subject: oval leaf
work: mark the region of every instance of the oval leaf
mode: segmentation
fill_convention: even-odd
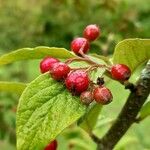
[[[9,53],[1,56],[0,59],[0,65],[4,65],[17,61],[23,60],[36,59],[40,59],[44,57],[49,55],[50,56],[59,58],[64,59],[68,58],[75,57],[75,55],[67,50],[63,48],[50,47],[40,46],[39,47],[33,48],[23,48]]]
[[[20,150],[43,150],[44,147],[51,141],[56,138],[57,135],[65,128],[74,122],[84,114],[86,110],[85,106],[81,104],[78,97],[74,96],[72,96],[70,92],[68,92],[62,83],[52,80],[48,74],[45,74],[40,76],[28,85],[26,89],[24,91],[20,99],[17,112],[17,149]]]
[[[130,145],[137,145],[139,142],[136,136],[132,136],[128,135],[129,136],[126,136],[120,140],[118,144],[115,146],[114,150],[125,150],[127,146],[130,147]]]
[[[115,51],[113,57],[113,62],[114,64],[119,63],[125,64],[130,67],[131,70],[133,71],[140,65],[150,59],[150,40],[146,39],[127,39],[118,43],[115,49]]]
[[[26,84],[18,82],[8,82],[0,81],[0,91],[6,92],[13,93],[21,94],[26,87]]]
[[[91,133],[91,132],[95,126],[97,122],[99,115],[102,109],[102,105],[98,104],[95,104],[91,105],[88,109],[88,110],[85,114],[80,120],[79,118],[78,124],[81,128],[90,133]]]

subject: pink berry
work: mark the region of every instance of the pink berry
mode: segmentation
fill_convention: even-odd
[[[59,60],[55,58],[49,57],[45,57],[40,63],[40,67],[41,73],[44,73],[50,70],[52,67],[54,63],[59,62]]]
[[[96,39],[100,36],[100,29],[97,25],[93,24],[89,25],[85,28],[83,32],[83,36],[90,41],[94,41]]]
[[[89,105],[93,100],[93,96],[91,91],[85,91],[81,93],[80,98],[81,102],[84,104]]]
[[[88,89],[90,79],[89,79],[88,75],[85,71],[79,70],[75,70],[77,71],[71,72],[69,73],[65,81],[66,86],[68,90],[72,92],[74,94],[79,94]]]
[[[111,102],[113,97],[110,90],[108,88],[101,86],[103,87],[98,87],[94,89],[93,93],[93,97],[96,102],[105,105],[103,104],[107,104]]]
[[[56,150],[57,148],[57,141],[55,140],[53,141],[49,144],[46,146],[44,150]]]
[[[129,79],[129,78],[131,75],[131,71],[128,66],[127,66],[123,64],[115,64],[117,65],[113,65],[111,68],[111,74],[113,78],[117,80],[124,81],[128,79]]]
[[[89,49],[90,45],[89,46],[89,41],[87,39],[80,37],[76,38],[71,42],[71,49],[75,54],[80,55],[79,53],[80,49],[83,53],[87,53]]]
[[[70,68],[67,64],[60,62],[57,63],[56,62],[50,70],[50,73],[53,79],[58,80],[60,80],[65,79],[70,71]]]

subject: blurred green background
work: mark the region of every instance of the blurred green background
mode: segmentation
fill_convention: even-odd
[[[40,45],[70,48],[70,41],[77,36],[82,36],[82,32],[85,26],[92,23],[99,25],[102,31],[101,38],[91,44],[91,53],[96,53],[106,55],[110,55],[113,53],[115,45],[120,41],[126,38],[148,38],[150,33],[150,13],[149,0],[85,0],[29,0],[31,1],[23,0],[0,0],[0,55],[1,55],[10,51],[24,47],[35,47]],[[14,94],[0,93],[0,150],[15,150],[15,114],[19,96]],[[126,135],[119,143],[116,148],[119,150],[150,150],[150,129],[149,127],[150,121],[148,117],[139,125],[137,124],[133,125]],[[97,125],[94,130],[95,134],[102,136],[106,131],[121,108],[128,94],[128,91],[124,91],[123,87],[116,82],[114,82],[107,85],[113,89],[114,102],[104,108]],[[40,74],[38,68],[39,59],[38,61],[17,62],[0,68],[0,80],[7,81],[19,81],[28,83]],[[59,145],[59,150],[94,150],[96,146],[84,131],[73,125],[64,131],[63,134],[58,137]],[[120,88],[119,94],[116,89]]]

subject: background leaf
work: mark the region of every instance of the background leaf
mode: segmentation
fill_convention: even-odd
[[[127,136],[123,138],[122,138],[119,143],[115,146],[114,150],[125,150],[125,146],[126,148],[128,144],[128,146],[131,144],[137,144],[138,142],[136,137],[132,136]]]
[[[67,91],[63,84],[53,80],[48,74],[45,74],[40,76],[32,82],[28,86],[23,93],[20,99],[18,107],[17,116],[17,146],[18,150],[43,150],[44,147],[52,140],[65,128],[74,122],[84,114],[86,109],[84,105],[83,105],[79,102],[79,98],[75,96],[72,96],[70,92]]]
[[[102,108],[102,105],[94,103],[94,104],[89,107],[89,109],[85,114],[78,122],[79,126],[86,131],[90,133],[95,126],[97,122],[99,114]]]
[[[148,102],[144,104],[144,105],[141,109],[140,113],[139,114],[139,118],[142,119],[146,118],[146,117],[150,116],[150,101],[148,101]],[[150,95],[148,99],[150,100]]]
[[[10,82],[0,81],[0,91],[9,92],[10,93],[14,93],[21,94],[26,87],[26,84],[25,83],[17,82]]]
[[[127,39],[118,43],[115,49],[115,51],[113,57],[113,62],[114,64],[118,63],[122,63],[125,64],[130,67],[131,70],[133,71],[140,65],[145,62],[149,59],[150,59],[150,40],[146,39]]]
[[[59,58],[64,59],[68,58],[75,57],[75,55],[67,50],[63,48],[50,47],[40,46],[39,47],[33,48],[23,48],[9,53],[1,56],[0,59],[0,65],[3,65],[11,63],[17,61],[23,60],[36,59],[40,59],[44,57],[49,55],[50,56]]]

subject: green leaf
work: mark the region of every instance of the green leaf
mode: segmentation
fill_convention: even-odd
[[[127,39],[118,43],[115,49],[115,51],[113,57],[113,62],[114,64],[118,63],[122,63],[127,65],[133,71],[141,64],[145,62],[150,59],[150,40],[146,39]]]
[[[148,101],[142,108],[140,112],[139,117],[141,120],[149,116],[150,116],[150,101]]]
[[[95,128],[101,128],[107,125],[108,125],[112,124],[115,120],[116,119],[102,116],[100,119],[98,119],[97,123]]]
[[[50,47],[40,46],[39,47],[33,48],[23,48],[9,53],[1,56],[0,59],[0,65],[5,65],[16,61],[25,60],[36,59],[40,59],[46,56],[50,56],[55,57],[62,59],[71,58],[71,57],[75,57],[75,55],[67,50],[63,48]]]
[[[86,131],[90,133],[95,126],[97,122],[99,115],[100,112],[102,108],[102,105],[98,104],[95,104],[94,102],[94,104],[89,107],[91,108],[88,108],[88,110],[85,114],[80,120],[79,118],[78,125]]]
[[[60,132],[78,119],[85,113],[86,109],[86,107],[80,103],[79,97],[73,96],[67,90],[62,83],[56,81],[51,78],[50,78],[49,74],[44,74],[42,75],[41,75],[27,86],[27,87],[24,91],[19,101],[19,103],[17,113],[17,149],[20,150],[43,150],[44,147],[51,141],[56,138],[56,136],[61,133]]]
[[[70,144],[75,146],[76,149],[83,150],[89,150],[94,149],[97,147],[90,141],[83,141],[85,140],[78,138],[74,138],[76,139],[71,139],[70,142]]]
[[[26,84],[19,82],[10,82],[0,81],[0,91],[12,93],[22,94],[23,90],[26,88]]]

